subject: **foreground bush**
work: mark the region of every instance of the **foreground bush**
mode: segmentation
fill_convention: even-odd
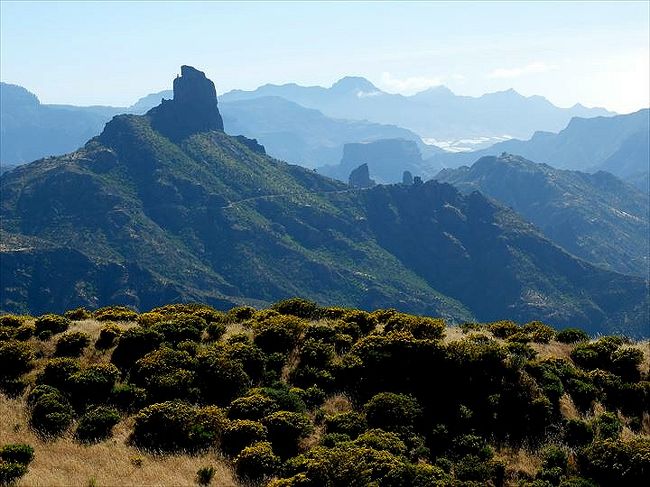
[[[75,434],[78,440],[85,442],[97,442],[109,438],[112,434],[112,428],[119,422],[120,418],[119,413],[114,409],[108,407],[100,406],[91,409],[82,415],[78,421]]]
[[[83,350],[90,344],[90,338],[87,334],[80,332],[70,332],[64,334],[59,337],[56,343],[56,349],[55,354],[58,356],[62,356],[77,357],[82,354]]]
[[[16,463],[24,465],[28,465],[33,460],[34,454],[34,450],[30,445],[24,444],[7,444],[0,448],[0,458],[3,462],[10,463]]]
[[[69,319],[63,316],[52,314],[46,314],[39,317],[35,320],[35,330],[37,334],[42,337],[47,338],[52,335],[64,332],[66,331],[71,323]]]
[[[0,380],[4,379],[17,377],[28,371],[33,367],[34,351],[30,345],[22,342],[10,340],[12,341],[0,342]]]
[[[280,464],[280,460],[273,452],[271,445],[266,442],[260,442],[243,449],[235,459],[234,464],[237,475],[243,479],[251,481],[258,481],[274,474]]]
[[[65,397],[58,390],[51,388],[33,392],[29,398],[32,405],[30,422],[32,427],[39,433],[44,436],[58,436],[65,432],[72,423],[74,416],[74,411],[72,407]]]
[[[632,486],[639,485],[644,485],[650,474],[650,439],[646,438],[639,438],[629,441],[607,440],[597,441],[583,450],[579,456],[579,461],[587,477],[595,478],[602,487],[628,485]]]
[[[133,443],[137,446],[148,450],[164,452],[185,451],[196,451],[204,449],[214,444],[223,425],[223,416],[219,409],[199,409],[182,402],[174,401],[169,401],[162,403],[154,404],[143,409],[136,415],[132,438]]]

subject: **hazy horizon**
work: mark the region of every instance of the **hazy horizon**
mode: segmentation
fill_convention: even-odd
[[[1,77],[4,82],[21,85],[34,92],[43,103],[127,106],[147,94],[171,88],[169,80],[182,64],[194,65],[214,80],[219,94],[235,89],[251,90],[261,85],[293,83],[328,87],[343,76],[363,76],[385,92],[408,95],[442,84],[458,95],[476,96],[512,88],[525,96],[540,95],[562,108],[579,103],[588,107],[603,107],[622,114],[649,107],[650,10],[647,2],[477,3],[365,3],[314,2],[306,3],[122,2],[1,2]]]

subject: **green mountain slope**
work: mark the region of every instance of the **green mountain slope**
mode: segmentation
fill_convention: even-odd
[[[606,172],[591,174],[581,172],[555,169],[545,164],[537,164],[517,156],[503,154],[498,157],[482,157],[470,167],[443,170],[436,176],[437,180],[450,183],[467,193],[477,190],[512,208],[538,227],[550,239],[573,254],[602,267],[639,276],[647,276],[649,262],[648,221],[648,196]]]
[[[577,260],[549,242],[511,212],[478,195],[463,196],[451,186],[435,182],[414,186],[383,186],[360,192],[310,171],[268,157],[255,141],[197,127],[194,135],[179,137],[174,125],[165,125],[166,137],[151,127],[160,125],[160,110],[151,110],[146,116],[120,115],[107,124],[102,134],[69,155],[37,161],[3,175],[0,180],[3,241],[0,308],[37,313],[80,305],[129,304],[142,309],[162,302],[200,300],[221,307],[234,303],[259,304],[298,294],[323,303],[371,308],[394,307],[413,312],[445,316],[454,321],[506,317],[519,320],[542,319],[556,326],[581,325],[593,331],[615,330],[642,336],[647,319],[646,283],[641,279],[603,271]],[[196,104],[207,111],[197,118],[177,96],[165,109],[165,120],[176,120],[183,131],[197,120],[217,120],[217,103]]]

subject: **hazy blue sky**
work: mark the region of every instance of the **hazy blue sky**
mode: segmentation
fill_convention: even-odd
[[[408,94],[442,83],[457,93],[472,95],[512,88],[526,95],[541,94],[562,107],[577,103],[627,112],[649,105],[650,12],[648,2],[503,2],[499,3],[345,2],[222,3],[210,2],[1,2],[0,76],[1,80],[26,86],[47,103],[128,105],[147,93],[169,88],[181,64],[191,64],[203,70],[214,80],[219,94],[234,88],[252,89],[260,84],[294,82],[328,86],[344,75],[363,75],[386,91]]]

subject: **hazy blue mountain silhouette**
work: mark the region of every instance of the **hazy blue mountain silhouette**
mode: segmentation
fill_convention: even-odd
[[[648,214],[649,200],[647,193],[639,191],[609,173],[600,171],[592,174],[576,171],[555,169],[545,164],[538,164],[517,156],[503,154],[497,157],[485,155],[471,166],[443,170],[436,176],[437,180],[453,184],[465,194],[477,190],[512,208],[529,221],[536,225],[547,237],[573,254],[602,267],[626,273],[647,277],[650,251]]]

